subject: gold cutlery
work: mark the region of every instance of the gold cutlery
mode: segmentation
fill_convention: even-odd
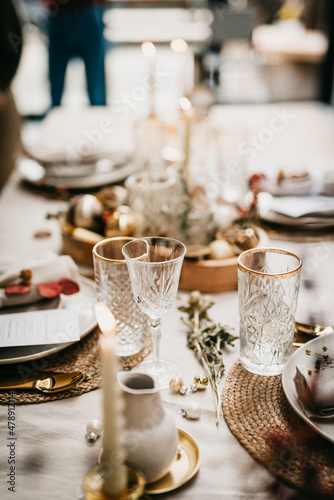
[[[297,322],[295,324],[295,329],[299,332],[309,334],[315,336],[319,336],[334,332],[334,327],[330,326],[325,326],[308,324]]]
[[[0,380],[0,390],[19,389],[33,389],[41,391],[41,392],[50,394],[68,390],[76,386],[83,381],[89,378],[87,375],[80,371],[68,373],[61,373],[41,372],[38,378],[16,379],[12,379]]]
[[[300,347],[313,338],[327,334],[334,333],[334,327],[330,326],[325,326],[309,324],[297,322],[295,324],[295,333],[293,345],[295,347]]]

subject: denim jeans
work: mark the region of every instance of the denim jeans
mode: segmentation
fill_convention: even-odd
[[[105,42],[103,36],[103,8],[99,7],[85,7],[83,8],[69,9],[50,16],[49,21],[49,74],[51,89],[52,106],[58,106],[60,105],[64,87],[65,76],[67,65],[70,59],[74,57],[79,57],[83,59],[85,65],[87,88],[89,98],[91,105],[105,105],[106,101],[105,74],[104,60],[105,48]]]

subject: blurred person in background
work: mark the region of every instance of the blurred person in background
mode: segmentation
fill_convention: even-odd
[[[6,182],[14,166],[15,158],[15,154],[19,147],[20,143],[20,119],[17,112],[13,97],[10,91],[10,85],[17,69],[21,55],[22,45],[22,35],[20,23],[15,9],[12,0],[1,0],[0,3],[0,192]]]
[[[51,88],[52,107],[60,106],[63,93],[66,70],[69,60],[74,57],[79,57],[83,59],[85,67],[88,97],[91,105],[106,105],[105,67],[104,63],[105,49],[105,42],[103,36],[103,22],[104,0],[43,0],[49,14],[49,76]]]

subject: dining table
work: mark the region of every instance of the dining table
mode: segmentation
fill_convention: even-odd
[[[310,498],[318,498],[307,483],[298,479],[294,482],[290,473],[296,465],[287,437],[278,458],[266,456],[265,442],[274,439],[275,430],[282,429],[287,412],[291,417],[289,431],[294,444],[293,430],[300,437],[300,426],[305,430],[309,427],[295,414],[280,387],[271,383],[280,384],[281,377],[247,376],[238,363],[239,339],[222,349],[225,369],[220,385],[223,407],[217,427],[215,401],[211,386],[185,396],[167,389],[160,391],[165,411],[172,417],[177,428],[191,435],[198,448],[198,462],[195,473],[169,491],[148,494],[151,498],[181,500],[230,500],[234,499],[263,500],[303,499],[311,492]],[[20,404],[20,391],[13,391],[10,404],[2,402],[0,409],[0,499],[15,498],[19,500],[78,500],[84,498],[83,481],[85,475],[97,462],[101,446],[101,438],[89,446],[86,437],[86,424],[93,419],[102,420],[102,392],[99,387],[64,398]],[[265,172],[291,165],[316,172],[334,168],[334,108],[317,102],[244,105],[215,106],[212,113],[216,120],[229,122],[231,118],[246,125],[255,140],[248,147],[248,173]],[[0,195],[0,262],[3,269],[7,260],[27,258],[48,251],[62,254],[62,238],[59,220],[46,215],[65,210],[68,203],[24,182],[16,169]],[[303,265],[296,321],[334,325],[333,308],[334,286],[334,228],[307,230],[268,224],[262,225],[268,237],[266,246],[279,247],[295,252],[303,259]],[[195,376],[206,371],[198,357],[187,345],[187,327],[182,321],[183,313],[178,309],[189,297],[189,291],[180,289],[176,301],[162,317],[161,358],[172,361],[180,367],[185,384],[190,386]],[[239,336],[238,290],[210,294],[213,305],[209,313],[211,318],[222,325],[234,335]],[[180,409],[190,403],[197,403],[201,408],[200,419],[185,418]],[[93,269],[78,266],[86,281],[94,287]],[[334,444],[323,437],[315,436],[320,442],[333,457]],[[258,448],[257,436],[264,427],[272,431]],[[37,371],[45,366],[42,357],[28,362]],[[60,367],[68,348],[55,354]],[[259,400],[257,404],[247,390],[247,384]],[[310,445],[306,443],[301,453],[307,457]],[[321,460],[313,466],[320,469],[325,466]],[[15,458],[15,468],[11,469],[10,456]],[[11,423],[15,423],[15,433],[10,435]],[[11,364],[0,366],[3,373]],[[334,498],[333,488],[327,498]],[[240,421],[234,414],[240,410]],[[283,462],[282,468],[272,466]],[[232,377],[238,377],[239,386]]]

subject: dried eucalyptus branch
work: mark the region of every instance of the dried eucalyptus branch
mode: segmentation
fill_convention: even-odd
[[[186,306],[180,306],[178,309],[188,315],[187,319],[183,317],[181,318],[185,325],[189,327],[190,331],[187,335],[187,346],[197,354],[207,374],[214,393],[216,408],[216,424],[219,428],[219,423],[221,407],[221,400],[219,386],[225,367],[223,360],[222,348],[227,344],[233,346],[233,342],[238,338],[230,334],[225,327],[212,321],[208,315],[208,310],[213,306],[214,302],[210,301],[208,296],[203,295],[196,290],[189,295]]]

